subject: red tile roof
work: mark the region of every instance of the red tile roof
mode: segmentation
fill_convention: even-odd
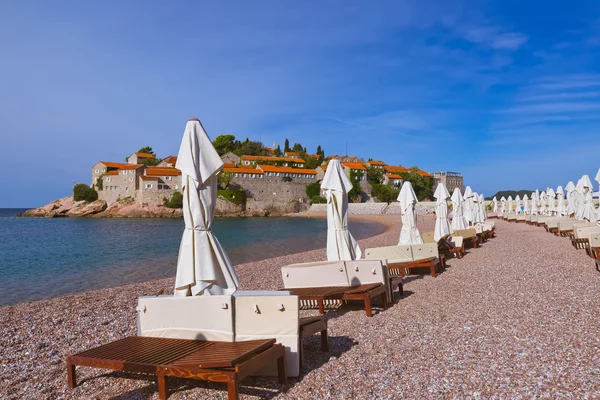
[[[109,171],[103,174],[105,176],[119,175],[119,172],[116,170],[111,170],[113,171]]]
[[[422,176],[427,177],[431,177],[433,176],[429,173],[425,171],[420,170],[416,172]]]
[[[234,173],[240,173],[253,174],[262,175],[263,171],[253,168],[244,168],[226,167],[221,171],[225,172]]]
[[[173,164],[174,165],[177,161],[177,156],[169,156],[165,158],[162,161]]]
[[[233,163],[224,163],[224,168],[234,168],[235,166],[235,164]]]
[[[299,154],[298,152],[288,151],[284,153],[285,155],[292,156],[298,156]]]
[[[379,161],[368,161],[369,164],[374,165],[384,166],[385,164],[383,162]]]
[[[126,164],[121,167],[117,168],[120,170],[135,170],[144,166],[141,164]]]
[[[400,166],[395,166],[385,165],[384,168],[386,172],[391,173],[400,173],[409,171],[404,167]]]
[[[242,161],[282,161],[287,162],[304,163],[306,162],[302,159],[298,158],[284,157],[279,157],[259,156],[241,156]]]
[[[140,176],[141,179],[145,181],[150,180],[158,180],[158,176],[147,176],[144,175]]]
[[[342,162],[342,165],[345,167],[356,170],[366,170],[364,163],[358,162]]]
[[[385,178],[386,177],[389,179],[401,179],[403,178],[399,175],[395,174],[385,174]]]
[[[99,162],[109,168],[121,168],[126,166],[135,165],[140,165],[138,164],[133,164],[123,163],[111,162],[101,161]]]
[[[133,153],[139,158],[155,158],[153,154],[147,153]]]
[[[284,167],[269,165],[259,165],[256,167],[265,172],[271,172],[288,173],[301,174],[316,175],[316,171],[313,169],[306,169],[298,168]]]
[[[177,169],[169,167],[152,167],[152,166],[146,168],[146,176],[177,176],[181,175],[181,171]]]

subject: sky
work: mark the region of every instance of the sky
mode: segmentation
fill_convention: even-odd
[[[600,164],[600,2],[419,0],[415,1],[252,1],[202,2],[115,1],[53,2],[11,0],[0,2],[0,207],[34,207],[71,194],[73,183],[91,183],[91,167],[98,161],[120,161],[143,146],[152,146],[160,158],[177,153],[187,119],[199,117],[211,138],[225,133],[266,143],[300,142],[312,153],[319,144],[329,154],[348,154],[381,160],[391,165],[417,166],[426,171],[459,171],[474,190],[489,196],[500,190],[557,187],[588,173],[593,180]]]

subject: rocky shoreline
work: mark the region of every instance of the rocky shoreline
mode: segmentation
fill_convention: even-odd
[[[71,197],[64,197],[38,208],[30,209],[16,216],[23,217],[56,218],[74,217],[99,218],[182,218],[183,214],[181,209],[170,208],[157,204],[146,204],[142,205],[132,200],[128,199],[119,201],[109,206],[104,200],[97,200],[93,202],[76,201]],[[218,198],[217,203],[216,217],[255,217],[278,216],[284,215],[270,210],[237,211],[227,205],[225,200]]]

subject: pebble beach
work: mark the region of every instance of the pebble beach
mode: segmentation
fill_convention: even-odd
[[[240,382],[241,399],[451,399],[600,398],[600,275],[585,251],[574,249],[568,239],[549,234],[541,227],[496,221],[496,236],[477,249],[469,249],[464,259],[450,259],[446,270],[435,278],[428,275],[411,275],[405,279],[405,295],[386,310],[378,310],[373,318],[366,317],[362,309],[349,307],[328,311],[330,351],[320,352],[318,335],[305,341],[305,362],[302,375],[283,386],[274,378],[249,378]],[[138,297],[172,291],[174,278],[165,279],[10,306],[0,308],[0,399],[158,399],[156,382],[153,376],[120,373],[89,368],[78,368],[79,386],[72,390],[67,388],[65,360],[68,355],[136,333],[136,305]],[[279,268],[285,264],[325,260],[325,248],[235,266],[244,290],[274,290],[282,288]],[[174,379],[169,381],[170,399],[227,399],[226,384]],[[397,244],[400,228],[400,216],[387,214],[351,216],[387,225],[387,232],[359,241],[362,249]],[[433,231],[433,215],[418,215],[418,226],[421,232]],[[303,311],[304,315],[315,315],[315,311]]]

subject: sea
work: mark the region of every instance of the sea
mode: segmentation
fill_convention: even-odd
[[[147,281],[175,276],[177,255],[184,226],[183,219],[24,218],[15,216],[27,209],[0,209],[0,306],[139,282]],[[213,231],[228,254],[234,265],[325,247],[326,243],[326,220],[321,218],[268,217],[264,218],[217,218],[213,224]],[[350,221],[350,229],[355,238],[360,239],[381,233],[386,230],[383,225],[365,221]]]

